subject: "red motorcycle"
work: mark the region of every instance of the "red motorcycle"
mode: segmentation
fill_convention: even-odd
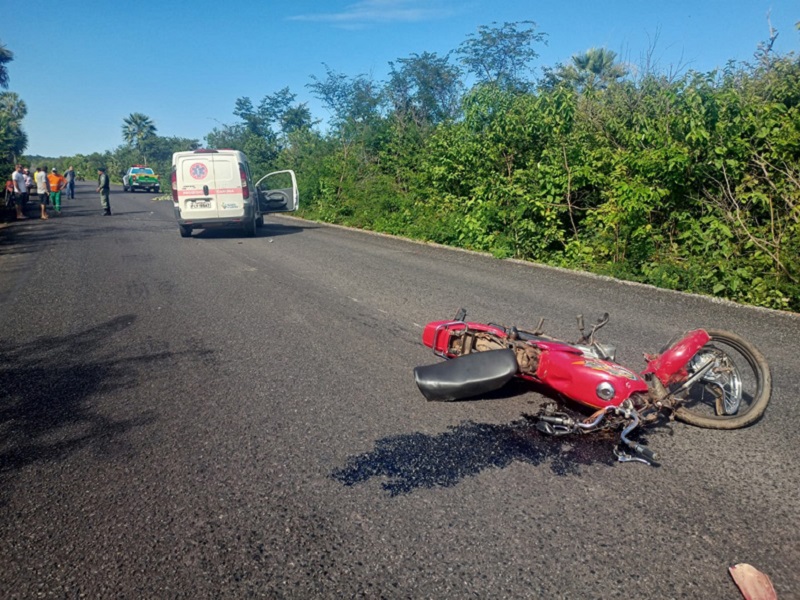
[[[615,362],[616,349],[595,339],[597,332],[609,322],[607,312],[586,334],[582,315],[578,317],[579,341],[568,343],[545,335],[542,330],[543,318],[534,332],[499,325],[466,321],[466,310],[460,309],[454,319],[430,322],[424,328],[422,340],[436,355],[452,360],[414,368],[416,383],[427,400],[450,401],[479,396],[497,390],[516,377],[540,384],[553,394],[597,410],[587,418],[574,417],[565,412],[556,412],[552,403],[546,404],[535,417],[537,430],[551,436],[622,428],[621,443],[614,451],[620,461],[656,462],[656,453],[628,436],[641,424],[651,424],[666,416],[700,427],[718,429],[735,429],[750,425],[763,415],[771,395],[771,374],[765,358],[753,345],[733,333],[708,329],[696,329],[677,337],[657,355],[645,354],[646,368],[639,374]]]

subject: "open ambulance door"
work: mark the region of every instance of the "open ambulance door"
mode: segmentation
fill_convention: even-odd
[[[255,185],[258,199],[260,212],[264,213],[295,212],[299,206],[299,196],[295,173],[291,170],[283,170],[270,173],[261,178]]]

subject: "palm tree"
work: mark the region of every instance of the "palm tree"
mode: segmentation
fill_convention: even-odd
[[[13,53],[9,50],[0,42],[0,88],[7,89],[9,85],[9,77],[6,63],[13,61]]]
[[[617,53],[604,48],[591,48],[584,53],[573,55],[572,60],[577,76],[577,83],[586,87],[597,87],[604,88],[610,83],[625,76],[628,72],[624,65],[615,62]]]
[[[156,127],[149,117],[141,113],[133,113],[123,120],[124,124],[122,127],[124,140],[129,144],[135,147],[142,155],[146,165],[146,158],[144,155],[143,147],[145,142],[156,134]]]
[[[21,100],[18,94],[14,92],[2,92],[0,95],[0,112],[6,113],[18,126],[27,114],[27,107],[25,102]]]

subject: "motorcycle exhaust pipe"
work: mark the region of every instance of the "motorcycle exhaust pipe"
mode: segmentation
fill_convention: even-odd
[[[535,426],[538,431],[546,435],[557,436],[570,434],[574,432],[573,428],[563,424],[554,424],[545,420],[538,420]]]

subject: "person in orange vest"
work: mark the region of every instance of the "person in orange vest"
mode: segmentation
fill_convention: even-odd
[[[66,185],[66,179],[58,173],[57,169],[53,168],[51,173],[48,177],[48,181],[50,186],[50,200],[52,201],[55,212],[60,214],[61,206],[61,191]]]

